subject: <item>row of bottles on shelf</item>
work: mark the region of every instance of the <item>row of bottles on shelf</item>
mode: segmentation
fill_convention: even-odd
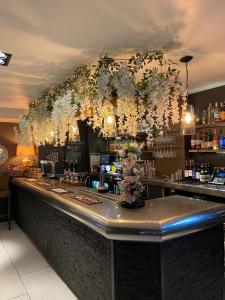
[[[197,162],[196,162],[193,160],[186,160],[185,165],[184,175],[184,179],[187,181],[196,182],[206,183],[210,181],[213,173],[213,169],[210,165],[209,163]]]
[[[209,103],[209,105],[204,109],[202,113],[201,114],[199,109],[197,109],[196,114],[196,124],[199,125],[213,124],[218,123],[225,122],[225,101],[223,102],[215,102],[215,104]]]
[[[223,131],[221,130],[220,129],[219,134],[215,128],[213,131],[211,131],[199,133],[197,135],[193,135],[191,138],[191,149],[194,150],[218,150],[225,149],[225,136],[223,135]]]

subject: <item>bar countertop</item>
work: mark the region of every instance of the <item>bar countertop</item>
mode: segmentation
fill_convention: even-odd
[[[143,179],[143,183],[148,185],[151,186],[157,186],[159,187],[172,189],[190,192],[193,193],[222,198],[225,198],[225,186],[223,185],[217,185],[205,183],[206,184],[196,183],[190,183],[182,181],[173,181],[165,179]]]
[[[46,181],[38,178],[38,181],[31,181],[25,178],[14,178],[12,181],[12,186],[23,190],[27,190],[31,192],[38,193],[40,201],[43,201],[63,212],[109,239],[117,240],[138,241],[149,241],[160,242],[198,231],[223,222],[225,219],[225,205],[201,200],[182,196],[173,196],[155,199],[151,200],[147,200],[144,208],[132,210],[132,209],[121,208],[115,200],[120,200],[119,196],[108,194],[99,194],[90,188],[82,187],[73,187],[66,185],[54,180],[48,181],[52,185],[47,187],[39,184]],[[74,194],[86,195],[102,201],[102,203],[92,205],[88,205],[72,198]],[[51,188],[60,188],[65,189],[70,192],[66,194],[58,194],[52,191]]]

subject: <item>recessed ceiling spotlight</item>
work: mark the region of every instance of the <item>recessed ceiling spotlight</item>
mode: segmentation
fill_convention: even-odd
[[[12,56],[12,54],[0,51],[0,65],[3,66],[8,66],[10,60]]]

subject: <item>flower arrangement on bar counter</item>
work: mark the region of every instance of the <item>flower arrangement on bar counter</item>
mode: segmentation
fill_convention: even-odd
[[[144,206],[144,202],[141,198],[141,194],[144,189],[140,179],[144,174],[144,170],[142,165],[138,164],[138,158],[141,153],[140,149],[130,145],[126,145],[124,149],[119,151],[119,155],[121,159],[123,167],[123,179],[121,182],[120,187],[122,192],[120,204],[122,207],[131,208],[136,208]]]

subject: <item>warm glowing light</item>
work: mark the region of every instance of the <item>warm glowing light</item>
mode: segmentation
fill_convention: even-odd
[[[190,124],[191,123],[193,119],[191,113],[190,112],[186,112],[186,114],[184,118],[184,121],[188,124]]]
[[[73,126],[72,129],[73,133],[76,133],[77,129],[76,131],[76,127]]]
[[[34,145],[27,146],[19,144],[17,146],[16,152],[16,156],[19,157],[23,157],[22,161],[24,166],[26,167],[30,167],[33,166],[34,162],[33,159],[35,155],[35,150]]]
[[[51,131],[50,134],[52,138],[54,135],[54,131]]]
[[[25,157],[29,156],[33,157],[31,156],[35,156],[35,152],[34,145],[28,146],[26,146],[19,144],[17,146],[16,152],[16,156],[21,156]]]
[[[114,120],[113,116],[109,115],[107,118],[107,123],[109,124],[113,124],[113,120]]]
[[[194,109],[192,105],[187,105],[187,109],[186,110],[183,114],[182,119],[182,134],[185,135],[191,135],[195,134],[195,116]]]

